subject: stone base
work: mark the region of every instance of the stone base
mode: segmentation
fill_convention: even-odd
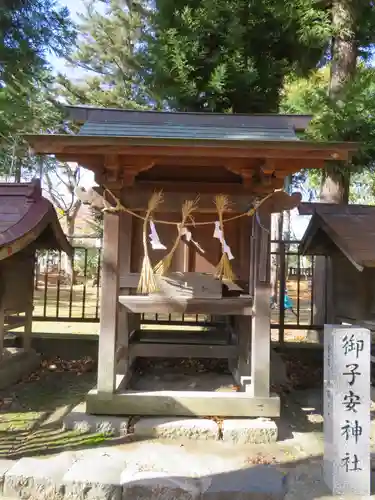
[[[97,416],[86,413],[86,403],[83,402],[76,406],[71,412],[64,416],[62,420],[65,430],[73,430],[84,433],[104,433],[110,435],[123,437],[127,435],[128,431],[129,417],[107,416]]]
[[[286,476],[274,467],[263,465],[240,468],[235,456],[227,455],[224,459],[211,452],[200,454],[188,451],[184,447],[176,446],[168,454],[162,445],[154,444],[120,450],[108,448],[75,452],[65,452],[56,456],[42,459],[24,458],[6,468],[1,475],[4,484],[0,488],[0,498],[51,500],[70,500],[75,499],[98,500],[130,500],[135,498],[148,500],[282,500],[286,492]]]
[[[86,403],[81,403],[61,419],[66,430],[73,430],[85,433],[92,433],[101,432],[109,435],[122,437],[131,435],[142,440],[155,438],[177,440],[199,440],[224,441],[236,444],[266,444],[277,441],[278,429],[275,422],[267,418],[231,419],[223,419],[220,428],[218,423],[212,419],[169,417],[137,417],[132,421],[130,417],[118,416],[93,415],[86,413]]]
[[[219,440],[219,426],[215,421],[208,419],[185,419],[170,417],[161,417],[159,418],[142,418],[134,423],[134,433],[135,437],[150,438],[176,439],[207,440]]]
[[[40,355],[33,350],[26,351],[21,348],[5,348],[2,360],[0,362],[0,389],[4,389],[9,386],[17,382],[29,374],[39,366],[40,362]]]
[[[260,418],[256,419],[224,419],[222,427],[222,440],[238,444],[265,444],[277,441],[278,433],[278,429],[276,424],[274,421],[267,419]]]

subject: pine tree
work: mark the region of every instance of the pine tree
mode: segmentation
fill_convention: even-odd
[[[93,0],[87,5],[85,14],[81,16],[79,27],[80,35],[78,39],[78,47],[71,58],[71,64],[86,71],[87,75],[83,81],[75,82],[65,76],[60,75],[59,80],[63,94],[70,104],[89,104],[106,107],[132,108],[136,109],[149,107],[149,97],[140,76],[138,58],[140,36],[148,15],[147,11],[143,6],[144,2],[137,0],[126,2],[119,0],[111,0],[107,2]],[[106,4],[105,10],[97,8],[99,4]]]
[[[62,122],[62,116],[55,100],[52,74],[48,62],[48,54],[53,53],[62,56],[67,54],[75,38],[75,29],[69,18],[68,9],[59,7],[56,0],[3,0],[0,6],[0,175],[12,174],[15,180],[20,180],[22,169],[34,170],[38,168],[38,160],[29,156],[27,147],[22,140],[22,133],[36,133],[60,126]]]

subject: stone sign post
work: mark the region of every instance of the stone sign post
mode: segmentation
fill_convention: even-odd
[[[350,494],[363,496],[370,495],[370,406],[371,402],[370,393],[370,331],[363,328],[347,326],[325,325],[324,332],[324,435],[325,442],[324,461],[324,479],[333,494],[340,495]]]

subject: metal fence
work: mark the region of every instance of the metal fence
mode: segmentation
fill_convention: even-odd
[[[318,331],[323,329],[325,321],[316,321],[314,272],[316,267],[316,259],[313,255],[308,259],[299,253],[299,241],[295,240],[271,241],[271,265],[276,276],[276,284],[273,291],[277,294],[277,306],[271,310],[271,329],[276,335],[273,339],[281,341],[292,340],[299,336],[303,336],[309,331]],[[320,311],[319,318],[326,317],[327,306],[325,302],[324,311]],[[326,293],[324,296],[326,302]]]
[[[67,256],[57,251],[44,251],[37,254],[35,274],[34,321],[89,322],[98,322],[100,317],[100,290],[101,248],[95,245],[94,240],[87,239],[74,248],[72,268]],[[273,241],[271,249],[271,265],[276,283],[272,290],[276,293],[276,303],[271,312],[271,327],[274,340],[284,341],[294,336],[304,334],[308,330],[319,330],[324,325],[314,324],[314,282],[313,278],[315,262],[314,256],[308,261],[298,253],[298,241]],[[173,324],[200,325],[209,323],[213,320],[203,315],[147,315],[142,318],[143,323]],[[288,307],[290,300],[293,309]]]

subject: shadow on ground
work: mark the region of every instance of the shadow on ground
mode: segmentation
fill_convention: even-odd
[[[63,429],[61,417],[72,409],[79,403],[84,400],[87,393],[95,384],[96,376],[95,372],[79,374],[72,372],[47,372],[39,374],[37,380],[20,382],[0,392],[0,443],[0,458],[16,459],[27,456],[34,456],[54,454],[62,451],[99,446],[113,446],[125,443],[128,438],[115,438],[103,433],[84,433],[77,431],[68,431]]]

